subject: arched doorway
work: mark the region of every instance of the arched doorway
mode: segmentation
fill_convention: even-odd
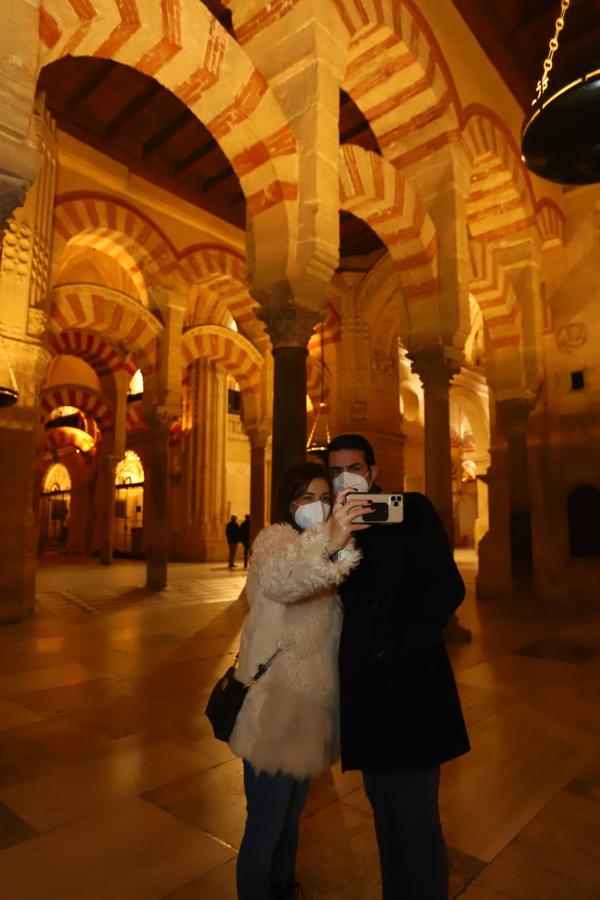
[[[138,557],[144,556],[143,535],[143,507],[144,485],[144,470],[139,455],[132,450],[126,450],[123,458],[117,465],[115,477],[115,537],[114,549],[116,554]]]
[[[68,469],[61,463],[54,463],[47,470],[43,479],[42,488],[40,516],[40,547],[45,548],[64,549],[67,545],[72,483]]]

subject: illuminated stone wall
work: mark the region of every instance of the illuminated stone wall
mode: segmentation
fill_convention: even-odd
[[[147,474],[144,531],[164,577],[165,559],[224,559],[223,527],[229,511],[242,515],[250,508],[255,526],[268,515],[270,464],[279,465],[282,434],[273,432],[272,403],[278,372],[270,350],[308,348],[307,393],[315,409],[324,390],[332,431],[363,431],[376,445],[383,486],[428,490],[448,528],[480,545],[480,595],[511,592],[510,533],[515,512],[531,525],[535,586],[545,594],[557,583],[583,597],[598,560],[573,561],[569,554],[564,499],[577,483],[600,484],[593,460],[598,459],[598,189],[562,191],[527,174],[518,155],[519,108],[451,2],[304,0],[269,6],[249,0],[229,0],[235,37],[224,31],[203,4],[190,0],[156,0],[136,0],[123,12],[109,0],[95,0],[81,8],[43,0],[38,43],[32,48],[31,5],[17,2],[22,65],[0,71],[5,83],[19,88],[1,93],[0,155],[5,171],[22,185],[35,182],[25,201],[15,189],[3,243],[0,277],[1,325],[22,395],[16,408],[0,412],[2,470],[16,472],[15,447],[26,462],[0,507],[21,510],[4,523],[13,534],[4,619],[19,618],[32,607],[37,497],[43,471],[54,458],[77,466],[68,546],[110,561],[114,547],[114,472],[127,447],[138,451]],[[248,212],[246,233],[145,180],[87,145],[55,129],[40,100],[34,118],[35,81],[41,67],[68,54],[114,59],[156,79],[185,103],[215,137],[239,179]],[[363,220],[381,240],[385,251],[366,263],[339,260],[339,210]],[[370,125],[381,152],[339,143],[339,90],[349,94]],[[45,427],[53,408],[73,405],[93,423],[84,436]],[[242,417],[227,431],[227,379],[234,379],[242,393]],[[144,397],[127,398],[131,376],[140,369],[144,379]],[[482,480],[462,488],[465,452]],[[29,167],[13,165],[15,145],[27,140]],[[520,480],[509,475],[516,459],[527,461]],[[584,388],[573,390],[571,372],[584,372]]]

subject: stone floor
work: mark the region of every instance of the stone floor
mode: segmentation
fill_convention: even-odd
[[[0,629],[0,899],[14,900],[233,900],[236,849],[242,832],[244,809],[239,763],[224,746],[211,738],[202,710],[209,690],[235,647],[245,608],[239,596],[245,575],[218,564],[171,566],[169,589],[151,597],[143,591],[144,565],[122,561],[105,570],[89,560],[44,561],[39,574],[37,612],[32,621]],[[453,895],[469,900],[589,900],[600,897],[600,781],[599,738],[600,613],[551,611],[527,604],[507,610],[473,600],[474,559],[463,551],[459,561],[471,590],[460,617],[474,632],[471,644],[450,646],[473,746],[471,754],[444,767],[442,794],[443,821],[451,854]],[[302,823],[299,874],[309,900],[373,900],[380,896],[373,826],[359,777],[334,770],[314,784]]]

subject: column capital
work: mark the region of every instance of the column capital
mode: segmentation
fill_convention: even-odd
[[[274,350],[285,347],[300,347],[306,349],[314,328],[323,317],[323,312],[293,305],[285,306],[267,306],[257,311],[256,316],[264,322],[272,342]]]
[[[496,402],[495,406],[496,410],[497,420],[501,430],[506,435],[521,433],[525,433],[527,426],[529,414],[533,408],[534,402],[532,397],[528,396],[515,396],[502,399],[496,398]]]
[[[412,370],[420,377],[424,387],[448,386],[453,376],[459,372],[464,359],[463,353],[454,347],[437,345],[409,352]]]
[[[145,417],[151,431],[154,429],[160,430],[164,429],[168,430],[179,415],[179,410],[167,405],[165,406],[153,406],[147,413]]]
[[[252,448],[257,449],[265,449],[271,433],[271,429],[264,426],[251,426],[249,427],[244,427],[244,431],[250,442]]]

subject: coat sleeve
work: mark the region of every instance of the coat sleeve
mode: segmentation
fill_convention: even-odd
[[[411,550],[413,558],[422,575],[419,579],[424,588],[415,599],[422,617],[431,625],[441,628],[445,626],[449,618],[462,602],[465,594],[465,586],[450,548],[448,538],[438,515],[429,499],[421,494],[415,494],[414,499],[414,511],[409,515],[414,516],[416,527],[412,530]]]
[[[290,525],[273,525],[266,528],[259,534],[253,545],[250,575],[258,581],[261,593],[273,600],[286,604],[296,602],[312,594],[319,589],[340,584],[361,559],[360,551],[352,543],[343,550],[335,561],[331,561],[326,553],[327,522],[298,534]]]

